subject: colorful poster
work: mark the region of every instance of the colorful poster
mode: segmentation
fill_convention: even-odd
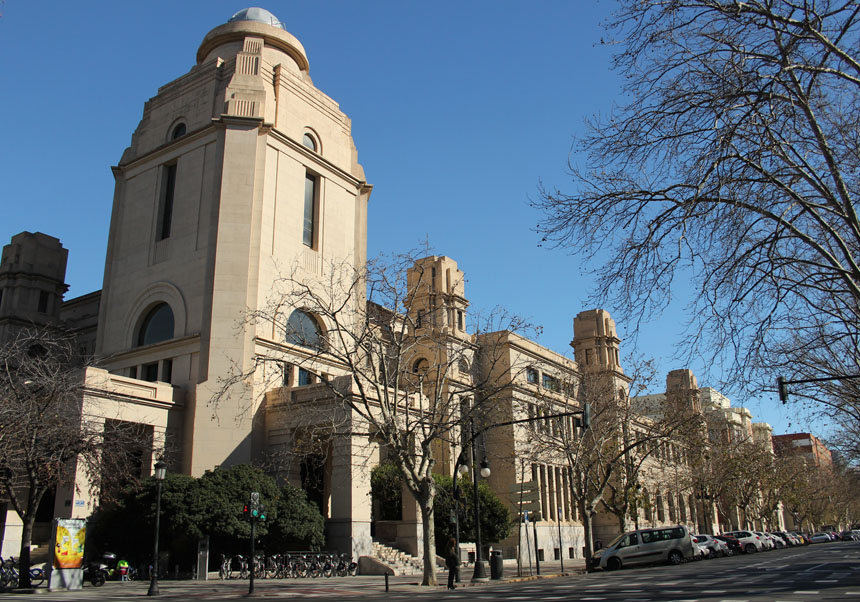
[[[53,567],[59,569],[73,569],[82,568],[86,530],[86,519],[57,519],[56,540]]]

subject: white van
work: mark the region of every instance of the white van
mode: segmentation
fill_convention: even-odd
[[[694,557],[694,547],[691,535],[686,526],[642,529],[621,534],[600,550],[595,551],[592,557],[592,567],[610,570],[618,569],[630,565],[666,562],[676,565]]]

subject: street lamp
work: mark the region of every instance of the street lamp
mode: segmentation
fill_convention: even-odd
[[[460,548],[459,517],[460,493],[457,484],[457,479],[458,475],[464,477],[468,473],[469,469],[462,451],[456,459],[453,477],[453,494],[455,507],[454,514],[456,551],[458,562],[460,558]],[[458,569],[455,578],[456,582],[460,583],[460,574]]]
[[[474,439],[474,421],[470,419],[471,451],[473,478],[474,504],[474,517],[476,537],[476,558],[472,581],[488,581],[485,568],[482,559],[482,548],[480,522],[480,508],[478,486],[478,475],[488,479],[491,473],[486,458],[482,460],[480,467],[480,474],[477,468]]]
[[[156,516],[152,566],[151,581],[147,596],[154,596],[159,594],[158,583],[158,561],[159,539],[160,517],[160,505],[161,501],[162,485],[165,478],[167,465],[161,459],[154,465],[154,476],[157,484],[156,507]]]

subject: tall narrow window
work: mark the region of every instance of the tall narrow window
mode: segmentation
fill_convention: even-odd
[[[159,215],[158,234],[158,240],[162,240],[168,238],[171,233],[172,215],[176,178],[177,164],[165,166],[163,177],[162,192]]]
[[[48,313],[48,308],[49,294],[45,291],[39,291],[38,308],[38,312],[44,314]]]
[[[316,212],[317,178],[311,174],[306,174],[304,204],[303,237],[303,244],[313,249],[316,230],[316,223],[317,217]]]

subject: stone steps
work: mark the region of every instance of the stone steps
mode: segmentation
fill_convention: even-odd
[[[423,564],[421,560],[415,556],[406,553],[391,546],[382,543],[378,541],[372,541],[372,548],[373,556],[394,570],[396,575],[419,575],[423,573]]]

